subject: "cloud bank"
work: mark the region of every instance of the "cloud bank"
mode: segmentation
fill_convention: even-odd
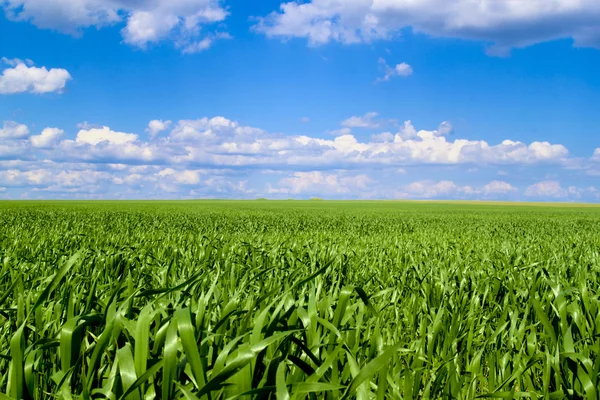
[[[285,39],[292,38],[305,38],[313,46],[334,42],[349,44],[395,39],[406,28],[412,28],[415,32],[437,37],[449,37],[483,41],[490,44],[488,50],[491,54],[502,55],[514,48],[524,47],[537,43],[559,39],[572,39],[576,46],[600,48],[600,3],[595,0],[529,0],[525,1],[471,0],[354,0],[350,1],[334,0],[312,0],[305,2],[290,1],[281,3],[279,10],[261,18],[255,28],[269,37]]]
[[[160,120],[150,121],[145,134],[119,131],[107,126],[80,124],[77,132],[69,132],[57,127],[49,127],[37,132],[23,124],[6,120],[0,129],[0,187],[5,188],[1,196],[54,197],[249,197],[264,196],[278,198],[314,196],[336,198],[452,198],[505,199],[522,198],[580,200],[598,198],[598,192],[592,187],[562,187],[559,181],[534,181],[520,188],[505,179],[488,178],[476,184],[464,184],[461,176],[472,170],[569,170],[592,171],[597,162],[598,150],[588,159],[573,158],[563,145],[546,142],[525,143],[508,139],[498,143],[448,137],[453,125],[445,121],[432,130],[417,130],[410,121],[406,121],[394,132],[378,132],[369,140],[360,140],[351,129],[378,130],[382,124],[377,113],[372,112],[359,117],[355,116],[342,121],[345,131],[334,138],[300,135],[284,135],[241,124],[221,116],[173,122]],[[423,169],[454,178],[432,179],[414,174]]]

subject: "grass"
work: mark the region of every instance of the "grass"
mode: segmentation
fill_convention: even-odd
[[[598,398],[600,370],[600,207],[394,202],[265,201],[247,202],[221,201],[149,202],[1,202],[0,207],[0,367],[0,398],[221,399],[253,398],[310,399],[323,398],[396,399],[457,398]]]

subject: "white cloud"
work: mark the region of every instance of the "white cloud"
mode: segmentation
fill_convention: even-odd
[[[379,63],[384,72],[384,77],[378,78],[376,82],[389,81],[392,77],[396,76],[403,77],[407,77],[413,74],[413,68],[408,64],[404,62],[398,64],[393,68],[388,65],[385,59],[379,58]]]
[[[493,181],[483,186],[483,193],[487,195],[504,194],[518,191],[515,187],[508,183],[503,181]]]
[[[353,116],[341,122],[341,126],[349,128],[368,128],[372,129],[377,128],[381,125],[377,121],[373,120],[379,115],[377,112],[369,112],[362,116]]]
[[[409,177],[403,170],[389,169],[383,174],[375,170],[359,171],[344,170],[287,172],[283,171],[261,171],[258,179],[248,179],[247,171],[230,169],[192,169],[175,166],[164,167],[149,165],[113,165],[81,162],[25,161],[16,162],[0,161],[0,187],[9,187],[12,198],[29,193],[28,198],[130,198],[202,198],[206,197],[231,198],[246,198],[265,197],[278,198],[301,197],[384,199],[404,198],[411,199],[523,199],[523,194],[507,182],[494,181],[482,186],[459,184],[450,179],[418,181],[398,186],[395,182]],[[539,198],[587,201],[597,201],[600,197],[600,192],[593,187],[571,187],[564,189],[558,184],[552,184],[534,196],[531,191],[526,198],[532,199]],[[532,187],[539,188],[545,186],[538,184]]]
[[[600,18],[600,3],[595,0],[530,0],[526,1],[470,0],[354,0],[350,1],[332,0],[312,0],[305,2],[282,2],[280,9],[261,19],[255,28],[270,37],[288,38],[295,37],[306,38],[312,46],[335,41],[346,43],[356,43],[395,38],[403,28],[410,27],[415,31],[438,37],[450,37],[484,41],[494,45],[489,52],[496,54],[505,54],[511,47],[524,47],[535,43],[571,37],[577,46],[600,47],[600,29],[597,22]]]
[[[448,180],[437,181],[427,180],[419,181],[403,186],[396,195],[401,198],[426,199],[479,199],[502,198],[509,194],[518,192],[518,190],[509,183],[501,181],[493,181],[481,187],[475,187],[468,185],[459,185],[452,181]]]
[[[79,171],[62,171],[52,179],[57,186],[64,187],[77,187],[97,185],[100,181],[109,181],[111,178],[110,174],[102,171],[84,170]]]
[[[135,197],[136,189],[140,187],[140,183],[150,180],[154,167],[127,167],[123,170],[106,170],[99,164],[59,162],[47,161],[31,161],[7,164],[0,161],[4,169],[0,169],[0,184],[13,189],[27,198],[85,198],[89,195],[93,195],[93,198],[106,198]],[[137,182],[134,175],[137,169],[139,173]],[[151,197],[154,193],[148,193],[143,197]],[[32,197],[31,193],[38,193]]]
[[[12,169],[0,171],[0,182],[4,185],[10,187],[20,187],[24,186],[41,187],[53,187],[51,186],[71,187],[94,186],[103,181],[108,181],[112,178],[109,173],[102,171],[98,171],[91,169],[70,169],[62,170],[59,168],[52,170],[56,165],[51,166],[47,165],[37,165],[36,169],[22,171],[17,169]]]
[[[77,122],[76,127],[80,129],[87,130],[94,128],[99,129],[100,129],[104,126],[97,124],[92,124],[87,121],[83,121],[85,122],[78,123]]]
[[[203,118],[195,120],[180,120],[169,134],[169,138],[173,141],[178,143],[203,144],[229,143],[233,145],[237,143],[248,143],[267,136],[266,132],[256,128],[242,125],[221,116],[210,118]]]
[[[556,181],[543,181],[530,186],[529,186],[525,192],[525,196],[536,197],[566,197],[567,191],[562,188],[560,183]]]
[[[94,145],[83,141],[63,140],[55,150],[54,154],[48,156],[53,160],[63,162],[91,162],[103,164],[107,164],[124,163],[130,165],[138,165],[144,163],[150,165],[155,165],[164,163],[167,157],[158,147],[146,143],[136,142],[128,142],[121,144],[112,143],[108,141],[101,141]]]
[[[446,121],[442,122],[436,130],[428,131],[425,130],[417,131],[410,120],[406,120],[395,137],[395,141],[399,142],[403,140],[417,139],[419,138],[424,140],[443,136],[448,134],[452,132],[453,128],[451,123]]]
[[[39,185],[50,180],[52,176],[52,172],[44,169],[31,170],[27,171],[23,171],[16,169],[11,169],[0,171],[0,182],[5,186],[12,186]]]
[[[65,165],[48,164],[50,165],[37,165],[44,168],[23,171],[11,170],[0,173],[0,182],[5,182],[7,186],[22,190],[21,197],[26,198],[32,198],[31,193],[36,193],[35,198],[108,198],[113,197],[112,191],[106,189],[106,185],[112,181],[113,177],[105,171],[98,171],[91,165],[80,165],[79,168],[72,169]]]
[[[404,63],[398,64],[394,68],[398,76],[407,76],[412,75],[413,71],[412,67],[408,64],[403,62]]]
[[[138,10],[131,12],[128,18],[126,27],[121,31],[125,42],[143,48],[150,42],[155,42],[167,36],[180,22],[178,16],[168,13],[163,14],[142,10]]]
[[[199,41],[195,42],[193,42],[188,44],[183,47],[183,53],[186,54],[192,54],[201,52],[207,50],[212,46],[214,42],[214,38],[205,38]]]
[[[302,117],[300,120],[300,122],[304,123],[308,123],[310,122],[310,118],[308,117]]]
[[[214,40],[230,36],[223,32],[211,33],[206,32],[207,26],[224,21],[230,13],[216,0],[109,0],[105,1],[93,0],[5,0],[3,3],[5,12],[9,19],[24,21],[28,21],[41,28],[47,28],[73,34],[82,28],[94,27],[100,28],[126,22],[121,31],[124,42],[144,49],[148,44],[167,40],[171,41],[185,52],[195,52],[209,47]]]
[[[335,136],[351,135],[352,133],[352,132],[351,128],[345,127],[344,128],[327,131],[328,134]]]
[[[58,145],[59,142],[65,131],[57,128],[45,128],[40,135],[35,135],[30,137],[31,143],[33,147],[38,148],[52,148]]]
[[[454,128],[453,127],[451,123],[447,121],[443,121],[439,126],[437,130],[437,134],[440,135],[446,135],[452,132]]]
[[[230,34],[223,32],[218,32],[202,39],[202,40],[185,43],[186,42],[179,42],[178,46],[182,48],[182,52],[185,54],[192,54],[201,52],[209,49],[217,40],[226,39],[232,39],[232,36]]]
[[[12,121],[4,121],[3,128],[0,128],[0,140],[9,140],[22,139],[26,138],[29,134],[29,130],[27,126],[22,124],[17,123]]]
[[[92,128],[87,130],[83,129],[79,131],[76,138],[76,142],[81,144],[82,143],[86,144],[97,145],[100,143],[105,142],[109,144],[124,144],[134,142],[138,139],[138,135],[129,133],[125,133],[112,131],[109,127],[104,126],[102,129]]]
[[[140,141],[137,134],[113,131],[107,126],[100,128],[81,129],[74,140],[68,139],[60,141],[52,152],[45,154],[51,160],[63,162],[92,162],[111,165],[118,164],[159,164],[169,157],[169,149],[161,149],[157,143]]]
[[[183,166],[244,167],[280,168],[309,167],[322,170],[334,168],[353,169],[369,167],[399,167],[411,165],[442,164],[521,165],[548,163],[559,165],[569,162],[568,151],[564,146],[542,142],[525,143],[507,140],[493,146],[484,141],[459,139],[449,140],[444,136],[452,129],[450,124],[444,122],[435,130],[416,130],[410,121],[406,121],[401,129],[391,138],[389,134],[362,143],[348,130],[340,130],[334,139],[324,139],[306,136],[288,136],[273,134],[220,117],[179,121],[166,136],[150,142],[139,140],[138,134],[115,132],[108,127],[84,129],[80,130],[75,141],[65,140],[60,143],[58,158],[72,157],[77,160],[98,161],[114,163],[173,163]],[[344,123],[353,126],[375,126],[374,113],[366,116],[351,118]]]
[[[284,178],[279,181],[279,188],[268,188],[269,193],[304,194],[326,195],[329,194],[345,194],[365,190],[371,182],[371,178],[364,174],[352,175],[344,175],[319,171],[312,171],[310,172],[295,172],[291,177]]]
[[[467,196],[472,196],[478,192],[470,186],[462,186],[458,185],[452,181],[446,180],[436,182],[429,180],[424,180],[405,185],[397,194],[398,197],[403,198],[423,199],[442,198],[461,198]]]
[[[225,197],[246,198],[251,197],[255,190],[247,188],[247,180],[240,179],[240,177],[222,176],[217,174],[210,177],[206,177],[203,181],[203,185],[190,189],[190,195],[195,198],[217,197],[221,198]]]
[[[23,61],[16,59],[11,61],[3,57],[2,61],[12,67],[4,69],[0,78],[0,94],[13,94],[26,92],[40,94],[54,92],[61,93],[64,89],[68,81],[72,79],[67,70],[59,68],[53,68],[49,70],[45,67],[38,68],[32,65],[28,65]]]
[[[374,135],[370,141],[359,141],[351,132],[350,128],[343,128],[335,132],[338,136],[331,139],[307,136],[290,136],[269,133],[260,129],[243,125],[223,117],[214,117],[195,120],[181,120],[171,128],[168,134],[154,139],[143,140],[136,134],[116,131],[106,126],[96,127],[82,125],[75,139],[59,140],[60,130],[49,130],[28,140],[22,140],[15,144],[0,146],[0,158],[17,152],[31,157],[35,154],[23,150],[22,146],[55,148],[44,156],[52,160],[97,162],[115,164],[169,164],[184,167],[235,167],[303,169],[309,167],[316,170],[337,169],[353,169],[381,167],[401,167],[413,165],[519,165],[550,164],[567,166],[572,161],[566,148],[562,145],[545,142],[534,142],[530,144],[508,140],[494,145],[481,140],[449,139],[445,136],[453,129],[446,121],[435,130],[418,130],[407,120],[395,135],[390,132]],[[358,127],[373,127],[378,125],[373,112],[364,116],[348,118],[343,124]],[[3,130],[6,136],[26,137],[26,128],[9,123]],[[150,123],[151,129],[167,128],[165,122]]]
[[[148,130],[165,130],[164,134],[151,139],[144,135],[123,132],[104,126],[82,125],[74,138],[57,128],[47,128],[37,135],[30,136],[27,126],[8,121],[0,131],[0,171],[13,171],[0,182],[2,187],[34,187],[51,196],[67,193],[74,194],[79,188],[88,195],[99,196],[106,192],[112,196],[147,197],[167,193],[171,196],[209,197],[215,195],[222,197],[267,194],[264,189],[269,182],[269,194],[355,198],[516,198],[523,195],[507,182],[497,180],[481,186],[460,185],[451,181],[459,174],[475,180],[500,166],[512,176],[525,174],[528,168],[545,169],[558,179],[562,178],[561,171],[568,169],[583,178],[594,170],[590,160],[572,158],[565,146],[543,142],[526,143],[508,140],[491,144],[481,140],[466,140],[447,135],[453,128],[446,122],[431,130],[416,129],[408,120],[395,132],[382,132],[360,141],[348,127],[336,137],[274,134],[218,116],[174,122],[160,121],[150,123]],[[588,199],[598,194],[587,189],[559,188],[553,196]],[[374,114],[348,120],[353,127],[377,123]],[[542,185],[531,187],[528,193],[553,193]],[[407,185],[401,183],[416,173],[424,180]],[[86,171],[99,172],[89,182],[78,177]],[[571,168],[575,159],[584,167],[576,170]],[[437,181],[427,181],[427,176],[437,176]],[[54,179],[64,171],[60,180]],[[42,171],[49,171],[50,179]]]
[[[167,121],[157,120],[152,120],[149,124],[147,129],[146,130],[149,134],[151,138],[152,138],[156,137],[159,133],[164,131],[168,129],[172,123],[172,121],[168,120]]]
[[[33,66],[34,62],[33,61],[29,59],[24,60],[17,58],[11,59],[5,58],[7,57],[2,57],[1,59],[0,57],[0,61],[5,64],[12,67],[16,67],[17,65],[24,64],[28,66]]]
[[[146,178],[145,176],[137,173],[133,173],[133,174],[123,176],[123,177],[119,176],[112,178],[112,182],[118,185],[127,185],[132,186],[137,185]]]
[[[161,178],[168,178],[169,182],[174,182],[178,184],[187,185],[196,185],[200,183],[201,179],[201,171],[195,170],[186,170],[178,171],[171,168],[165,168],[156,174]]]
[[[600,148],[596,148],[594,152],[592,158],[593,161],[600,162]]]
[[[564,189],[560,183],[560,182],[553,180],[549,180],[545,181],[542,181],[528,187],[524,194],[528,197],[548,198],[571,199],[576,200],[580,199],[585,195],[591,195],[597,198],[599,193],[599,192],[596,188],[592,186],[585,188],[579,188],[574,186],[570,186]]]
[[[393,142],[395,137],[394,133],[388,132],[382,132],[384,133],[375,134],[371,135],[371,141],[375,143],[382,143]]]
[[[27,142],[24,140],[4,140],[0,139],[0,160],[7,161],[14,161],[26,159],[31,159],[33,156],[29,150]]]

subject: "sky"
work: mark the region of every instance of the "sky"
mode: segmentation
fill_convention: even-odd
[[[600,3],[596,0],[287,0],[0,0],[0,199],[172,199],[207,198],[448,199],[600,202]]]

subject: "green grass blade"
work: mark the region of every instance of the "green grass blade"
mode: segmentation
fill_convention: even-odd
[[[385,366],[393,355],[402,350],[402,344],[398,344],[385,350],[384,352],[364,366],[353,380],[344,394],[343,398],[347,398],[353,394],[358,388],[361,385],[369,379]],[[408,352],[409,350],[403,348],[404,351]]]
[[[190,364],[197,388],[203,387],[206,382],[205,377],[205,373],[198,349],[197,342],[194,333],[194,327],[192,323],[189,309],[180,309],[175,313],[175,317],[184,352],[188,363]]]

